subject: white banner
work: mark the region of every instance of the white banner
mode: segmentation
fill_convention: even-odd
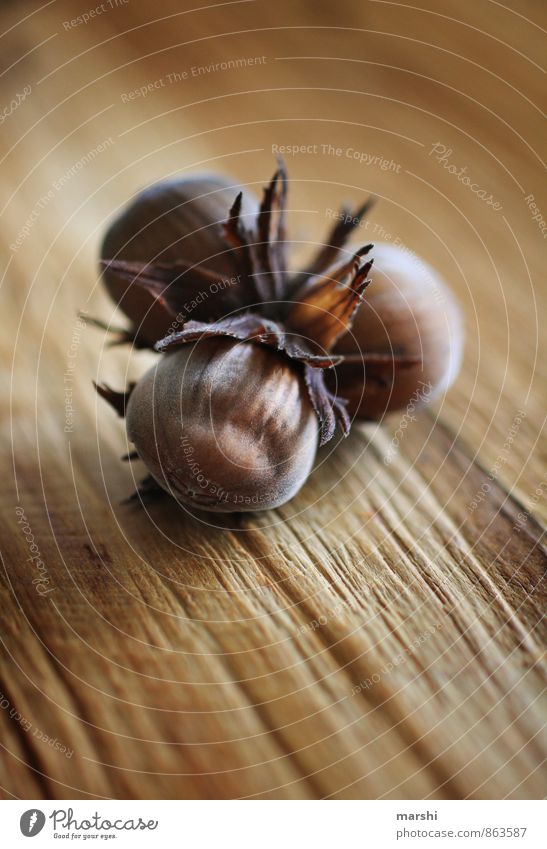
[[[539,849],[547,845],[545,834],[545,803],[540,801],[301,801],[125,801],[9,801],[1,802],[1,843],[7,848],[29,846],[29,840],[36,838],[35,848],[54,846],[91,845],[170,847],[215,847],[245,849],[292,849],[297,846],[315,849],[339,849],[342,845],[357,849],[381,849],[385,847],[480,848],[529,847]]]

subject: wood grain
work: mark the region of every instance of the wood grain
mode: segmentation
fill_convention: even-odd
[[[2,423],[4,458],[1,499],[2,611],[0,676],[1,786],[5,798],[536,798],[544,796],[545,560],[541,522],[546,516],[545,417],[544,239],[525,198],[531,194],[546,216],[547,199],[541,187],[542,3],[392,2],[291,3],[241,2],[190,11],[195,5],[163,1],[160,11],[138,0],[67,27],[89,4],[59,0],[50,4],[4,3],[0,15],[0,81],[3,106],[30,84],[32,92],[2,122]],[[143,372],[153,355],[106,348],[104,334],[76,318],[78,310],[117,321],[95,271],[98,244],[107,222],[140,187],[174,173],[217,168],[258,189],[270,177],[274,144],[318,145],[318,152],[289,158],[294,261],[308,255],[329,224],[326,210],[375,192],[381,198],[363,238],[402,242],[440,270],[463,302],[467,333],[465,365],[453,390],[402,430],[398,413],[378,425],[356,426],[348,439],[322,453],[311,479],[295,500],[277,511],[221,519],[187,515],[166,498],[144,505],[122,503],[144,471],[118,461],[127,448],[123,425],[91,390],[97,377],[120,387]],[[500,201],[496,213],[429,153],[436,141],[452,151],[449,159]],[[397,170],[359,164],[348,149],[394,161]],[[209,66],[239,57],[267,57],[263,63],[221,71]],[[147,96],[121,97],[163,79]],[[323,153],[322,144],[343,148],[342,156]],[[73,428],[66,431],[67,402],[73,407]],[[169,76],[184,71],[189,79],[169,83]],[[396,437],[400,440],[391,462],[385,462]]]

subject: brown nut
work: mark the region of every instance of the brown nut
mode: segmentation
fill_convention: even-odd
[[[131,320],[142,342],[152,344],[167,333],[173,318],[165,314],[153,291],[137,284],[145,278],[145,272],[135,273],[133,263],[143,263],[172,265],[183,259],[185,264],[174,267],[174,284],[184,292],[181,302],[191,305],[192,319],[209,321],[224,315],[231,307],[224,304],[225,296],[230,294],[230,287],[237,284],[238,272],[235,254],[222,233],[227,214],[240,190],[235,181],[216,175],[199,175],[160,182],[139,193],[108,228],[100,252],[103,280],[111,297]],[[242,218],[249,221],[257,215],[259,201],[248,191],[242,197]],[[128,263],[126,275],[115,273],[113,263]],[[200,270],[205,265],[210,278],[205,281]]]
[[[416,404],[429,400],[447,389],[455,379],[460,369],[464,337],[461,311],[452,293],[436,272],[426,263],[404,249],[389,244],[375,243],[374,264],[370,274],[371,282],[350,331],[338,340],[333,352],[345,355],[344,362],[328,375],[329,388],[348,401],[348,411],[361,419],[379,419],[387,412],[405,407],[413,399]],[[384,355],[385,359],[375,359],[372,355]]]
[[[166,354],[137,384],[130,396],[126,411],[128,436],[156,482],[180,502],[195,508],[219,512],[268,509],[279,506],[294,496],[310,474],[318,443],[317,419],[306,390],[299,365],[269,348],[251,343],[240,343],[224,338],[210,338]]]

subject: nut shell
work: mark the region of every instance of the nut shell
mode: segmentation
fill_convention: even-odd
[[[200,175],[157,183],[141,192],[134,198],[108,228],[101,247],[100,260],[124,260],[130,262],[175,262],[182,259],[191,264],[204,264],[211,272],[217,272],[220,278],[237,278],[237,270],[233,250],[223,237],[222,226],[240,189],[235,181],[216,175]],[[152,344],[167,333],[170,323],[152,295],[144,289],[125,283],[107,268],[102,271],[103,280],[110,295],[137,328],[142,339]],[[222,307],[222,289],[214,297],[208,296],[193,308],[192,318],[205,321],[221,317],[225,311]],[[242,213],[243,220],[253,220],[258,210],[258,200],[247,191],[243,196]],[[202,284],[193,282],[188,276],[181,276],[179,285],[186,287],[188,301],[199,300]]]
[[[448,388],[459,372],[463,348],[463,323],[460,309],[452,293],[434,269],[409,251],[390,244],[376,243],[374,249],[374,265],[370,274],[371,281],[351,330],[338,340],[334,352],[353,356],[354,362],[345,362],[336,367],[336,384],[333,375],[329,375],[330,389],[347,400],[350,414],[365,419],[379,419],[387,412],[406,407],[409,402],[428,401]],[[415,358],[416,362],[410,366],[400,365],[394,360],[380,365],[372,363],[365,367],[359,356],[367,353],[382,353],[403,358]]]
[[[268,509],[279,506],[293,497],[307,479],[313,466],[318,440],[317,418],[307,394],[300,368],[284,356],[261,345],[237,342],[224,338],[213,338],[179,348],[162,356],[156,365],[138,382],[129,399],[126,412],[127,432],[139,455],[158,484],[182,503],[196,508],[218,512],[233,512]]]

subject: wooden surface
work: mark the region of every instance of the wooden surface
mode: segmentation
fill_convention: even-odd
[[[45,4],[3,3],[0,14],[1,107],[30,85],[31,91],[2,122],[1,332],[3,413],[0,723],[2,738],[0,781],[5,797],[484,798],[544,797],[545,563],[541,524],[547,512],[545,452],[544,239],[525,199],[530,193],[547,218],[547,198],[541,187],[544,7],[541,2],[340,2],[241,2],[188,11],[200,4],[134,0],[72,27],[63,25],[94,4],[56,0]],[[142,373],[153,355],[106,348],[102,332],[77,322],[78,309],[111,320],[114,312],[97,279],[96,254],[106,223],[136,190],[170,174],[217,168],[258,189],[272,173],[272,143],[342,146],[340,157],[319,152],[289,158],[291,230],[302,258],[327,229],[326,209],[375,191],[381,199],[362,238],[402,242],[440,270],[463,303],[467,333],[464,369],[452,391],[407,426],[391,465],[382,461],[401,422],[397,413],[378,426],[358,426],[336,451],[325,450],[310,481],[295,500],[277,511],[224,520],[189,517],[167,499],[143,508],[122,503],[143,471],[118,461],[126,447],[123,424],[92,391],[92,378],[119,386]],[[243,68],[208,71],[124,102],[123,95],[179,72],[232,59],[265,56],[265,60]],[[429,153],[437,141],[503,208],[492,209]],[[395,162],[391,171],[346,157],[349,148]],[[74,407],[72,429],[66,429],[67,401]]]

